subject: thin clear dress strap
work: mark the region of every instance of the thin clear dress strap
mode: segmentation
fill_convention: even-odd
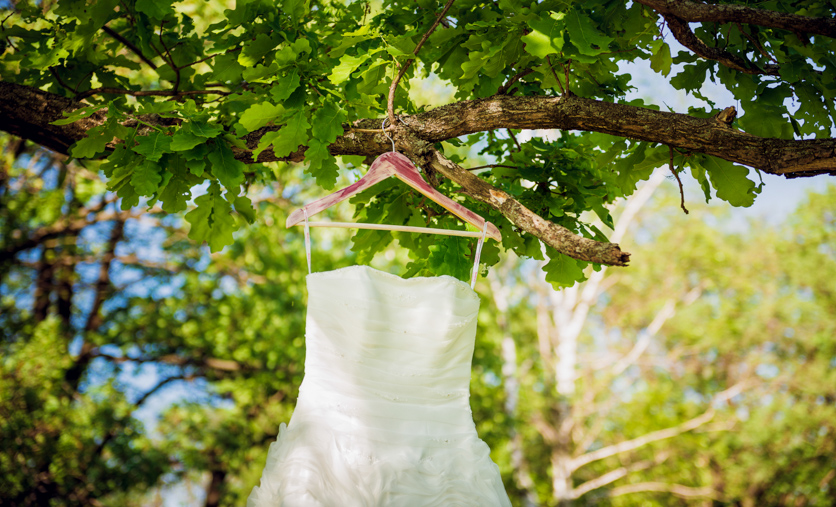
[[[310,232],[308,218],[307,209],[303,208],[305,220],[304,234],[307,265],[309,274],[311,274],[311,253]]]
[[[486,220],[483,227],[483,235],[479,238],[476,251],[474,265],[472,269],[471,282],[471,288],[475,288],[475,283],[477,278],[480,259],[482,249],[484,242],[486,238],[486,234],[488,222]]]

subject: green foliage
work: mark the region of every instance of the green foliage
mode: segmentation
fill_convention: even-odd
[[[342,169],[328,149],[350,121],[383,116],[389,82],[435,19],[436,6],[425,2],[377,4],[312,4],[304,0],[277,2],[239,0],[232,9],[217,2],[139,0],[125,4],[112,0],[85,0],[41,4],[23,1],[2,9],[0,69],[5,79],[71,97],[82,93],[89,105],[65,114],[55,125],[70,125],[98,112],[109,119],[69,149],[73,158],[109,160],[101,165],[125,208],[161,201],[166,212],[184,212],[193,189],[217,183],[236,196],[242,186],[277,179],[278,167],[264,168],[241,155],[245,137],[259,139],[254,156],[271,149],[278,158],[303,151],[310,181],[327,190],[333,187]],[[753,66],[779,65],[778,75],[744,74],[686,52],[672,55],[668,36],[653,11],[636,2],[557,0],[530,3],[506,0],[492,3],[454,2],[446,21],[430,37],[397,89],[395,110],[412,114],[423,107],[408,88],[430,74],[445,81],[459,101],[491,97],[509,80],[530,68],[507,93],[534,96],[555,96],[566,92],[593,99],[622,102],[637,80],[622,71],[623,63],[644,60],[676,88],[716,107],[699,93],[706,81],[721,84],[739,100],[743,111],[735,126],[754,135],[787,139],[828,135],[836,123],[833,47],[826,37],[807,38],[791,32],[742,24],[733,30],[722,24],[702,23],[693,30],[705,44],[751,59]],[[562,144],[574,138],[578,172],[547,174],[568,156],[559,142],[519,148],[494,131],[456,140],[466,158],[478,150],[489,160],[521,168],[479,173],[551,220],[587,236],[603,240],[603,234],[581,214],[590,212],[606,225],[606,208],[616,197],[629,196],[654,167],[665,163],[667,148],[590,133],[563,133]],[[741,167],[699,155],[676,153],[676,167],[687,167],[706,192],[737,206],[749,206],[758,192]],[[502,217],[493,215],[505,236],[503,247],[526,256],[540,250]],[[758,7],[811,16],[832,17],[832,10],[820,1],[806,6],[772,2]],[[363,232],[367,259],[388,236]],[[428,252],[419,242],[404,241],[416,259],[425,259]],[[150,129],[143,117],[158,114],[167,126]],[[100,88],[172,95],[137,95],[95,91]],[[201,215],[211,217],[215,205],[203,199]],[[399,218],[385,210],[374,219],[387,223]],[[434,223],[436,219],[425,211],[412,222]],[[462,202],[486,215],[490,212],[469,199]]]

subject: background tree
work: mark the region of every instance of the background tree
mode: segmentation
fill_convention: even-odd
[[[503,384],[515,390],[513,409],[504,404],[510,427],[502,459],[514,464],[507,477],[520,505],[830,505],[836,470],[836,451],[832,444],[834,415],[832,365],[836,357],[833,341],[832,270],[836,268],[834,214],[836,187],[811,196],[785,224],[772,230],[754,226],[749,233],[728,232],[728,216],[715,208],[695,207],[688,218],[681,215],[661,219],[656,209],[635,213],[659,179],[658,173],[630,199],[617,218],[615,236],[622,234],[630,221],[644,239],[634,250],[649,262],[640,269],[592,272],[585,283],[554,292],[528,261],[503,274],[503,267],[491,272],[491,288],[498,308],[504,308],[499,327],[509,326],[502,350],[513,349],[514,362],[503,370]],[[672,196],[651,206],[658,209],[675,201]],[[743,267],[737,260],[742,256],[753,259]]]

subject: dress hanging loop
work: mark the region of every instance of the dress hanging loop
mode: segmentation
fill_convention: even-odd
[[[395,143],[393,138],[386,133],[385,126],[388,120],[388,118],[384,118],[381,128],[382,129],[385,136],[386,137],[392,142],[392,152],[395,152]]]
[[[303,207],[305,221],[304,234],[306,256],[308,271],[311,275],[311,252],[310,231],[308,219],[307,209]]]
[[[478,241],[475,257],[474,265],[472,269],[471,281],[470,285],[472,289],[475,288],[475,283],[477,278],[480,259],[482,249],[484,242],[486,238],[488,222],[486,220],[483,227],[482,235]]]

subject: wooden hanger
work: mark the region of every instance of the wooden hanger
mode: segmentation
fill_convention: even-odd
[[[394,151],[394,140],[393,151],[382,154],[373,162],[368,172],[358,181],[347,187],[308,204],[290,214],[286,222],[288,228],[304,221],[306,213],[310,217],[392,176],[396,177],[411,187],[443,207],[466,222],[477,227],[479,231],[468,231],[384,224],[332,222],[308,222],[309,227],[330,227],[351,228],[414,232],[470,237],[482,237],[485,224],[487,223],[486,236],[501,242],[501,234],[496,226],[460,204],[455,202],[429,185],[422,177],[418,169],[406,156]]]

